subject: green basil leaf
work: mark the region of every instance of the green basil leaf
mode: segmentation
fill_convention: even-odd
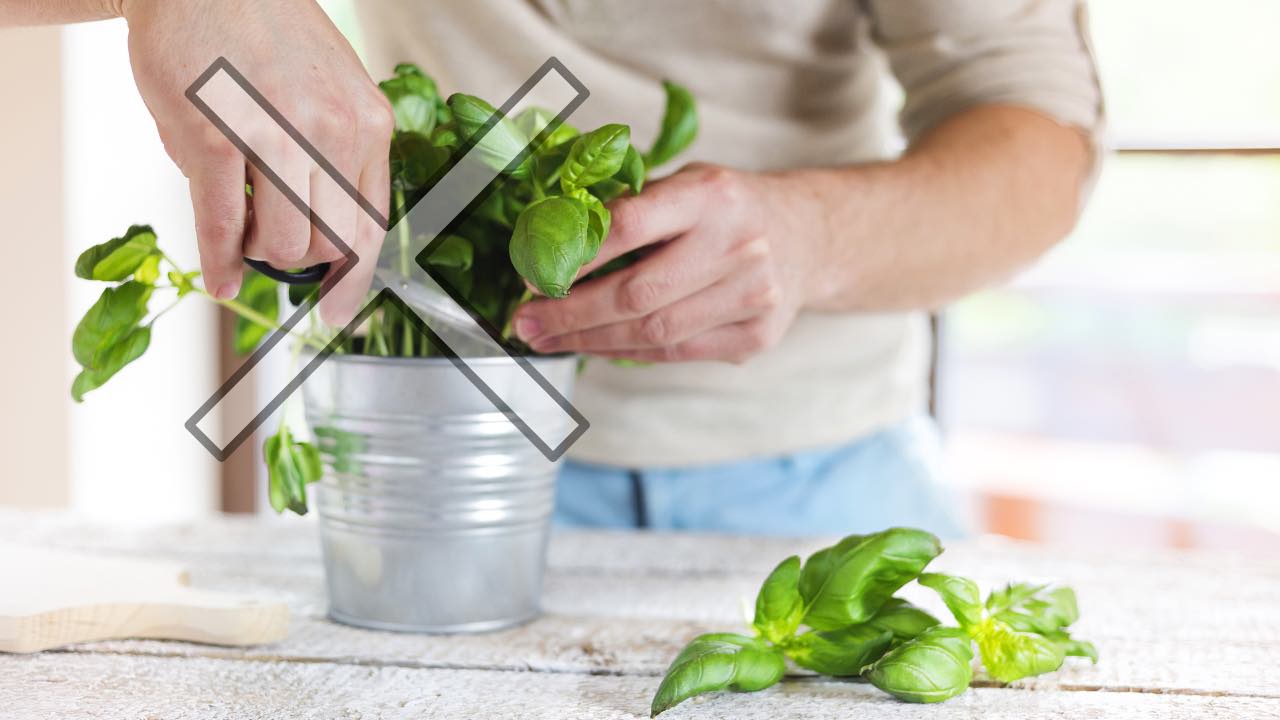
[[[899,598],[890,598],[871,619],[864,624],[873,628],[890,632],[892,636],[892,644],[896,646],[916,637],[931,627],[937,626],[940,622],[927,612]]]
[[[422,187],[434,178],[449,160],[450,154],[447,148],[436,146],[432,141],[422,134],[410,132],[399,132],[392,138],[389,154],[390,172],[396,187],[403,190],[410,190]]]
[[[1043,585],[1015,584],[989,594],[987,602],[989,615],[1007,624],[1017,631],[1050,634],[1067,627],[1078,619],[1079,612],[1075,594],[1071,588],[1063,586],[1050,588]]]
[[[245,273],[243,282],[236,300],[279,324],[279,302],[278,283],[270,278],[249,268]],[[273,330],[253,322],[237,314],[235,323],[233,343],[236,354],[244,355],[249,353]]]
[[[658,136],[644,158],[646,166],[652,168],[666,163],[688,147],[696,137],[698,130],[698,120],[695,102],[691,93],[686,89],[670,81],[664,81],[663,85],[666,92],[666,107]]]
[[[390,102],[395,118],[396,131],[406,131],[429,135],[435,126],[438,92],[434,81],[411,64],[401,64],[396,67],[395,76],[380,83],[379,87]]]
[[[437,126],[430,136],[430,142],[433,146],[450,150],[455,149],[462,143],[455,128],[446,126]]]
[[[792,636],[799,625],[804,610],[798,587],[801,567],[801,562],[799,556],[792,556],[780,563],[765,580],[757,596],[753,626],[762,636],[771,642],[778,643]]]
[[[1065,657],[1065,648],[1052,640],[1036,633],[1015,631],[1008,624],[993,618],[988,618],[977,628],[974,638],[977,642],[985,670],[994,678],[1001,682],[1008,683],[1018,679],[1054,671],[1061,666]]]
[[[937,592],[962,628],[969,632],[983,620],[983,606],[979,590],[975,582],[966,578],[939,573],[924,573],[917,578],[917,582]]]
[[[589,189],[592,194],[603,202],[607,203],[623,195],[628,189],[627,185],[613,177],[591,185]]]
[[[135,281],[130,281],[118,286],[105,289],[79,322],[73,334],[72,344],[73,354],[79,364],[86,369],[102,369],[104,362],[103,357],[110,348],[135,329],[147,313],[147,305],[153,288]]]
[[[512,163],[524,152],[529,140],[510,119],[501,116],[484,134],[475,146],[480,158],[487,166],[519,179],[530,178],[531,164],[529,156],[525,155],[518,165],[511,167]],[[485,127],[498,110],[483,100],[474,96],[462,94],[454,94],[447,100],[461,136],[470,139]]]
[[[104,384],[122,368],[144,354],[149,346],[151,330],[148,325],[134,328],[122,338],[108,347],[104,353],[100,353],[96,367],[83,369],[73,381],[72,392],[73,399],[77,402],[82,402],[86,393]]]
[[[614,175],[612,179],[629,187],[633,193],[640,194],[646,178],[646,169],[643,158],[634,146],[628,145],[621,168]]]
[[[455,235],[447,235],[440,240],[425,259],[429,265],[440,268],[450,268],[460,270],[468,270],[472,267],[474,259],[474,250],[470,241],[465,238]]]
[[[992,615],[1014,607],[1030,599],[1049,586],[1045,584],[1019,583],[1010,583],[1006,587],[990,592],[986,601],[986,608]]]
[[[611,225],[611,213],[599,199],[586,190],[580,188],[572,191],[571,196],[581,201],[588,211],[588,241],[586,250],[583,256],[584,264],[595,258],[607,236]]]
[[[864,675],[874,686],[906,702],[930,703],[943,701],[965,692],[972,678],[972,650],[970,636],[958,628],[933,627],[915,638],[890,651],[865,670]]]
[[[1062,649],[1065,656],[1080,657],[1089,658],[1095,665],[1098,660],[1098,653],[1096,648],[1091,642],[1073,639],[1063,633],[1064,637],[1052,640]]]
[[[862,538],[855,536],[846,539],[836,546],[811,557],[802,570],[800,589],[806,603],[804,623],[817,630],[833,630],[869,620],[898,589],[917,576],[942,549],[937,537],[924,531],[906,528],[893,528]]]
[[[149,226],[136,225],[130,227],[123,236],[89,248],[78,257],[75,266],[75,275],[85,279],[116,282],[126,279],[140,267],[147,258],[157,254],[155,233]]]
[[[894,637],[891,631],[874,628],[868,622],[838,630],[828,631],[811,631],[800,635],[784,645],[786,654],[798,665],[831,676],[854,676],[860,674],[863,668],[879,659],[890,647]]]
[[[529,204],[517,219],[509,245],[509,252],[512,264],[520,275],[531,282],[540,292],[549,297],[557,298],[566,296],[589,251],[589,214],[582,201],[569,197],[551,197]]]
[[[560,179],[564,164],[572,147],[572,143],[564,143],[548,150],[537,154],[533,162],[533,172],[535,180],[546,190],[550,190],[559,184]]]
[[[133,279],[141,283],[153,286],[158,279],[160,274],[160,267],[159,269],[160,257],[157,253],[146,257],[133,272]]]
[[[621,169],[629,146],[630,130],[628,126],[619,124],[608,124],[579,137],[573,141],[560,172],[560,183],[566,194],[578,188],[585,188],[611,177]]]
[[[781,652],[758,639],[727,633],[715,633],[698,636],[684,648],[668,669],[652,701],[650,713],[653,717],[687,699],[705,693],[722,690],[752,692],[764,689],[778,682],[785,673],[785,661]]]
[[[193,271],[185,273],[180,273],[176,271],[168,271],[167,276],[170,283],[177,288],[178,297],[182,298],[196,289],[193,280],[201,275],[199,271]]]
[[[264,459],[268,469],[269,488],[269,499],[273,508],[279,513],[287,509],[304,516],[307,512],[306,497],[306,485],[319,480],[323,471],[318,449],[312,444],[294,440],[287,427],[283,423],[278,431],[264,442]]]
[[[557,115],[551,111],[540,107],[529,107],[513,116],[513,121],[525,136],[531,140],[537,138],[539,134],[556,120]],[[566,122],[560,122],[547,136],[543,142],[538,148],[536,152],[543,153],[572,140],[580,134],[579,130]]]

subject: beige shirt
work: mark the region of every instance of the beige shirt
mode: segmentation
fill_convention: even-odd
[[[1076,0],[401,0],[361,0],[358,4],[374,77],[384,77],[398,60],[417,62],[438,79],[442,92],[467,91],[500,103],[552,55],[586,84],[591,96],[569,120],[582,128],[616,121],[631,124],[635,143],[644,148],[656,133],[664,101],[659,80],[668,77],[690,88],[699,103],[701,131],[682,161],[708,161],[751,170],[840,165],[891,158],[907,141],[956,112],[983,102],[1021,104],[1096,135],[1102,124],[1102,100],[1088,46],[1083,5]],[[683,466],[773,455],[853,440],[924,410],[931,342],[923,313],[802,313],[778,347],[741,364],[691,363],[622,368],[597,359],[588,363],[573,398],[592,426],[569,453],[578,460],[629,467]]]

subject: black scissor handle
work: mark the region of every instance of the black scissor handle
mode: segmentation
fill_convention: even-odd
[[[244,262],[258,272],[276,281],[291,285],[302,285],[320,282],[326,275],[330,267],[330,263],[322,263],[294,272],[276,268],[261,260],[252,259],[245,257]]]

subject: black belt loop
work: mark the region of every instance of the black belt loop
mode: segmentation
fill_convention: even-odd
[[[642,475],[638,470],[629,470],[629,478],[631,482],[633,504],[635,520],[635,527],[641,529],[649,528],[649,520],[646,503]]]

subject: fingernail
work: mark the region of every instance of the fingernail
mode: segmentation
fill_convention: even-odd
[[[214,292],[215,298],[221,300],[226,300],[234,298],[238,294],[239,288],[239,283],[233,281],[233,282],[224,283]]]
[[[531,343],[541,332],[541,325],[537,319],[530,317],[521,317],[516,319],[515,324],[515,329],[518,336],[527,343]]]

